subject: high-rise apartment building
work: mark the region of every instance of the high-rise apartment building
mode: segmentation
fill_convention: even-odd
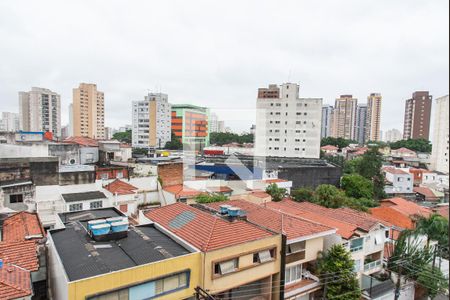
[[[52,132],[54,136],[59,137],[61,134],[61,118],[60,95],[48,89],[35,87],[32,87],[31,91],[27,92],[19,92],[19,103],[20,129],[27,131],[35,131]]]
[[[208,108],[187,104],[180,104],[176,105],[172,105],[171,119],[172,131],[176,137],[180,139],[183,144],[188,144],[195,147],[199,146],[201,148],[209,145],[210,132],[209,127],[209,117],[210,113]]]
[[[372,93],[368,96],[367,105],[367,114],[365,130],[366,130],[365,135],[365,141],[381,141],[381,133],[380,129],[381,115],[381,110],[382,98],[381,94],[377,93]]]
[[[210,112],[210,117],[209,121],[210,127],[210,132],[217,132],[221,133],[226,131],[225,130],[224,121],[219,120],[217,114],[212,112],[211,114]]]
[[[168,95],[161,93],[150,93],[140,101],[133,101],[132,106],[132,147],[149,148],[163,148],[167,142],[171,141],[171,105],[168,101]]]
[[[322,98],[299,98],[299,85],[294,83],[285,83],[280,86],[272,84],[267,88],[262,88],[258,89],[255,142],[255,154],[261,156],[295,157],[312,158],[319,158],[320,154],[321,121],[322,111]]]
[[[401,140],[403,136],[400,130],[394,128],[394,129],[387,130],[384,135],[384,139],[382,139],[386,142],[395,142]]]
[[[19,130],[20,128],[20,118],[18,113],[6,112],[2,112],[0,122],[0,131],[11,132],[15,132]]]
[[[431,116],[432,98],[428,91],[417,91],[413,93],[413,94],[411,99],[406,100],[405,107],[404,122],[403,139],[429,139],[430,119]]]
[[[333,136],[338,138],[339,137],[346,139],[352,140],[356,138],[356,130],[357,104],[358,100],[351,95],[341,95],[339,99],[338,97],[335,102],[335,106],[333,116]]]
[[[321,131],[321,138],[323,138],[331,136],[332,131],[333,111],[334,110],[333,106],[329,105],[324,105],[322,108],[322,112]]]
[[[79,87],[73,89],[73,104],[72,108],[73,126],[73,135],[87,137],[95,139],[105,139],[105,128],[104,124],[105,120],[104,101],[104,93],[97,90],[96,84],[80,83]]]
[[[435,99],[434,120],[434,124],[432,145],[431,166],[432,170],[447,173],[449,172],[449,95]]]
[[[368,112],[368,106],[365,104],[358,104],[357,107],[356,119],[355,130],[355,138],[354,138],[360,145],[364,145],[368,140],[366,140],[366,131]]]
[[[68,108],[69,120],[67,131],[68,137],[73,136],[74,131],[73,128],[73,104],[71,103]]]

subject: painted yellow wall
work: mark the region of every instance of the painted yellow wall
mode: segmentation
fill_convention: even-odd
[[[311,240],[306,240],[305,249],[306,249],[305,258],[300,262],[304,263],[303,262],[313,261],[317,259],[318,252],[323,251],[323,247],[324,241],[323,237],[317,237],[319,238],[309,239]]]
[[[200,285],[201,269],[201,253],[193,253],[186,255],[173,258],[146,265],[139,266],[134,268],[107,274],[70,283],[69,284],[69,300],[84,300],[89,296],[114,290],[124,287],[137,284],[141,282],[147,281],[182,271],[187,269],[191,269],[190,278],[190,284],[188,288],[157,298],[162,300],[177,299],[183,299],[192,296],[194,292],[194,288]]]
[[[281,235],[276,235],[271,237],[232,247],[229,247],[205,253],[204,269],[203,288],[209,290],[213,294],[227,290],[276,274],[280,272],[281,244]],[[239,268],[248,267],[253,265],[253,252],[257,252],[258,249],[262,249],[273,245],[277,247],[277,255],[275,261],[263,264],[217,278],[213,278],[213,262],[218,261],[222,261],[226,259],[242,253],[252,252],[248,254],[240,257]],[[272,299],[278,299],[278,288]]]

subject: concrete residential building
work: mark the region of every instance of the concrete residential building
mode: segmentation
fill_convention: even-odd
[[[368,106],[365,104],[359,104],[357,107],[356,121],[355,130],[355,139],[360,145],[364,145],[368,140],[366,138],[367,125],[368,111]]]
[[[358,100],[351,95],[342,95],[336,99],[335,104],[333,124],[334,128],[333,136],[338,138],[339,137],[352,140],[356,138],[356,133],[357,104]]]
[[[209,121],[210,125],[210,132],[217,132],[221,133],[225,132],[225,130],[224,121],[219,120],[217,114],[215,113],[210,113],[210,117]]]
[[[198,146],[202,148],[209,145],[209,135],[210,129],[209,118],[210,114],[208,108],[187,104],[178,104],[176,105],[172,105],[171,119],[172,127],[171,126],[172,131],[177,138],[180,138],[182,143],[192,145]]]
[[[26,131],[35,131],[52,132],[54,136],[60,137],[61,133],[61,118],[60,95],[48,89],[35,87],[32,87],[31,91],[27,92],[19,92],[19,105],[20,125],[20,129]]]
[[[413,194],[413,185],[414,181],[413,178],[413,174],[399,168],[387,167],[383,169],[387,183],[384,189],[387,194]]]
[[[431,168],[434,170],[445,173],[449,173],[449,97],[447,94],[446,96],[440,97],[435,100],[434,119],[434,125],[432,145]]]
[[[95,139],[105,139],[105,128],[104,124],[105,120],[104,101],[104,93],[97,90],[96,84],[80,83],[79,87],[73,89],[73,111],[72,109],[73,117],[73,135],[87,137]]]
[[[381,110],[382,98],[381,94],[377,93],[372,93],[368,96],[367,105],[367,113],[366,124],[365,141],[381,141],[381,132],[380,128],[381,116]]]
[[[334,108],[330,105],[324,105],[322,108],[322,114],[321,133],[321,138],[325,138],[326,137],[331,136],[332,129],[333,113]]]
[[[171,105],[168,101],[168,95],[161,93],[150,93],[141,101],[133,101],[132,106],[132,147],[149,148],[163,148],[167,142],[171,141]]]
[[[394,128],[386,131],[384,137],[384,141],[387,142],[395,142],[401,140],[402,140],[403,136],[401,131],[397,129]]]
[[[73,128],[73,105],[71,102],[68,107],[69,120],[68,127],[68,137],[73,136],[74,131]]]
[[[2,112],[0,122],[0,131],[13,132],[17,132],[20,128],[20,118],[18,113],[6,112]]]
[[[403,139],[418,139],[422,138],[428,140],[429,140],[429,136],[430,122],[432,102],[432,97],[428,91],[417,91],[413,93],[413,94],[411,99],[406,100],[405,107],[404,122]]]
[[[255,155],[262,156],[294,157],[311,158],[319,158],[320,154],[321,121],[322,109],[322,98],[299,98],[299,85],[294,83],[285,83],[280,86],[272,84],[267,88],[262,88],[258,89],[256,124],[255,149]]]

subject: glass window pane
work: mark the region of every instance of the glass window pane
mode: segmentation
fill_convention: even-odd
[[[172,290],[177,289],[179,286],[178,275],[174,276],[172,276],[164,279],[164,292],[168,292]]]
[[[187,283],[187,274],[185,273],[183,273],[179,275],[179,284],[180,288],[181,286],[185,286],[189,285]]]
[[[162,280],[157,280],[156,282],[155,291],[157,295],[163,293],[164,289],[163,288],[163,280],[161,279]]]

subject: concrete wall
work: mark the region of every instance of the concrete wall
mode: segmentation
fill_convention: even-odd
[[[183,163],[179,162],[181,163],[164,163],[158,164],[157,171],[159,177],[162,181],[162,187],[180,184],[183,184]]]
[[[55,184],[64,185],[82,184],[95,183],[96,177],[95,171],[85,171],[79,172],[75,171],[73,172],[65,172],[59,173],[59,181]]]
[[[339,185],[340,179],[342,175],[342,169],[338,167],[331,166],[321,167],[307,166],[309,167],[287,168],[280,168],[278,171],[278,178],[292,181],[292,189],[307,187],[315,188],[319,185],[324,184]]]

